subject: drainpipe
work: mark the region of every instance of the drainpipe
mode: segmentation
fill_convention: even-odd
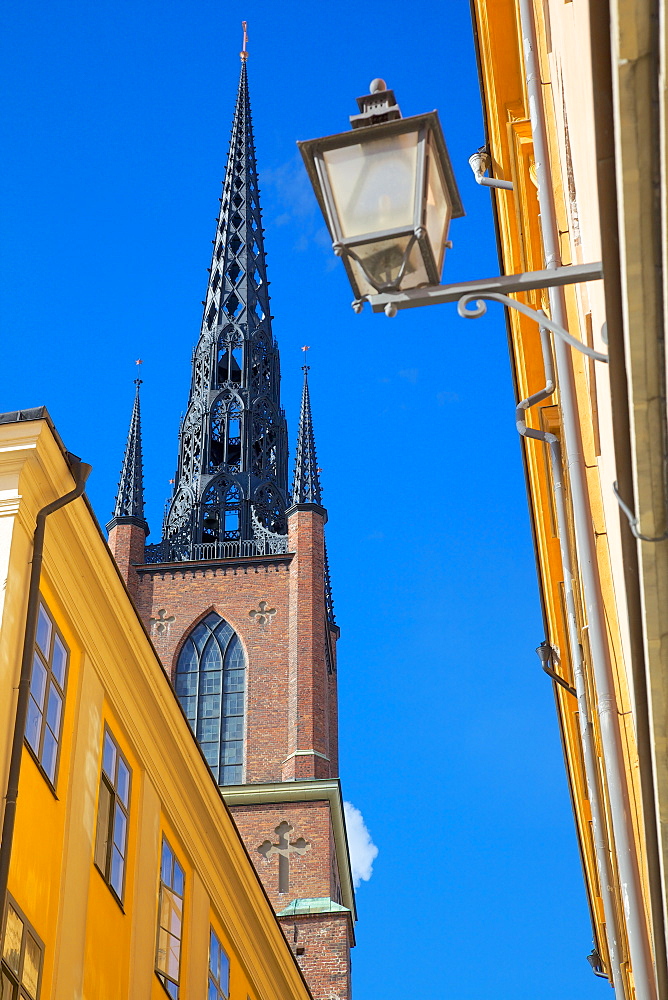
[[[521,436],[545,442],[549,447],[558,533],[562,565],[569,648],[578,707],[578,715],[585,773],[592,820],[592,828],[598,877],[603,903],[607,940],[613,983],[617,996],[621,1000],[626,996],[625,986],[620,966],[620,941],[615,901],[614,882],[606,833],[605,813],[601,801],[594,734],[588,706],[581,645],[576,614],[573,584],[574,575],[571,557],[562,470],[562,454],[559,440],[554,434],[527,427],[525,418],[526,410],[554,394],[555,384],[548,331],[542,326],[540,332],[546,383],[545,388],[518,403],[516,410],[516,427]]]
[[[55,511],[65,506],[82,495],[92,467],[72,455],[68,455],[69,467],[76,484],[73,490],[48,504],[37,513],[29,585],[25,632],[12,744],[0,846],[0,919],[5,909],[8,878],[14,832],[25,727],[29,698],[32,662],[35,643],[39,602],[39,590],[43,557],[46,518]]]
[[[554,347],[559,384],[565,456],[568,469],[576,542],[588,623],[592,665],[598,700],[597,708],[609,803],[629,949],[637,1000],[656,1000],[656,984],[644,907],[624,761],[622,740],[607,635],[583,457],[572,361],[570,348],[559,338]],[[537,43],[532,0],[520,0],[520,17],[523,40],[527,87],[538,187],[541,229],[547,270],[560,266],[559,241],[554,202],[549,182],[549,159],[537,51]],[[551,288],[549,292],[552,319],[567,328],[567,316],[563,288]]]
[[[484,175],[491,165],[491,159],[489,155],[483,147],[469,157],[469,164],[473,172],[477,184],[488,187],[509,190],[513,190],[514,186],[512,182],[497,178],[485,177]]]

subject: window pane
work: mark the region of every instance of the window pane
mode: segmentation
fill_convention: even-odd
[[[108,731],[105,731],[103,750],[103,755],[102,766],[113,786],[115,778],[116,746]]]
[[[39,972],[41,955],[39,947],[37,943],[30,934],[27,934],[24,955],[22,977],[22,986],[33,1000],[36,1000],[39,976]]]
[[[225,719],[223,725],[223,731],[222,735],[224,740],[239,740],[243,739],[243,718],[238,716]]]
[[[222,669],[222,658],[218,644],[212,636],[205,649],[201,659],[200,669],[210,671],[214,671]]]
[[[162,887],[160,903],[160,926],[167,931],[176,937],[180,939],[182,920],[182,899],[171,890],[164,885]]]
[[[207,996],[207,1000],[219,1000],[219,993],[217,988],[214,982],[209,978],[209,983]]]
[[[118,764],[118,770],[116,787],[119,797],[125,806],[128,807],[128,801],[130,778],[130,771],[123,759],[119,755]]]
[[[208,742],[218,741],[219,737],[219,718],[213,719],[204,719],[198,724],[197,731],[197,739],[203,742],[207,741]]]
[[[240,741],[225,743],[223,747],[223,764],[238,764],[243,762],[243,742]]]
[[[201,749],[209,766],[214,766],[218,764],[219,746],[217,742],[211,743],[207,743],[201,742]]]
[[[172,878],[172,872],[173,854],[167,842],[163,839],[162,850],[161,875],[161,879],[166,885],[171,886]]]
[[[184,874],[183,870],[176,860],[175,862],[174,869],[173,890],[180,895],[179,896],[183,897],[184,891]]]
[[[229,959],[226,953],[221,946],[220,959],[220,975],[219,982],[221,990],[224,996],[227,997],[229,993]]]
[[[176,682],[176,692],[178,696],[192,695],[197,693],[197,673],[190,672],[186,673],[177,673]],[[181,662],[180,660],[178,669],[181,670]]]
[[[163,972],[171,978],[178,981],[180,949],[180,943],[179,939],[169,934],[165,929],[159,928],[158,945],[156,960],[156,966],[158,970]]]
[[[218,977],[219,960],[220,948],[220,944],[216,936],[212,930],[210,933],[210,951],[209,968],[217,980]]]
[[[113,841],[123,856],[125,852],[127,825],[126,817],[119,803],[116,803],[115,809]]]
[[[52,783],[54,783],[57,754],[57,743],[55,737],[47,726],[44,731],[44,736],[41,759],[42,766]]]
[[[65,672],[67,660],[67,650],[57,633],[54,638],[53,654],[52,659],[52,671],[62,690],[64,686]]]
[[[21,947],[24,926],[23,922],[11,905],[8,905],[3,953],[3,958],[9,968],[18,976]]]
[[[200,698],[200,706],[199,713],[200,717],[209,717],[207,718],[218,717],[220,714],[220,696],[216,694],[207,694]]]
[[[198,651],[201,652],[207,639],[210,635],[210,629],[202,622],[192,633],[190,638],[196,646]]]
[[[47,672],[38,655],[34,654],[30,689],[32,695],[40,709],[43,709],[47,682]]]
[[[190,697],[178,696],[182,707],[190,724],[191,728],[194,728],[194,724],[196,712],[196,697]]]
[[[110,833],[110,826],[112,793],[103,779],[100,784],[98,808],[97,828],[94,859],[96,864],[105,875],[107,867],[108,845]]]
[[[60,731],[60,724],[62,704],[62,699],[56,688],[52,685],[49,691],[47,710],[47,722],[53,733],[58,735]]]
[[[227,766],[222,768],[222,784],[240,784],[242,780],[242,767],[238,765],[234,766]]]
[[[11,981],[5,972],[2,970],[0,982],[0,1000],[13,1000],[14,994],[14,987]]]
[[[115,845],[112,849],[111,868],[109,881],[119,898],[122,898],[123,881],[124,861],[122,856]]]
[[[210,671],[200,674],[200,695],[213,694],[218,694],[221,689],[221,679],[222,671],[218,670],[219,671]]]
[[[42,721],[42,714],[31,696],[29,702],[28,713],[26,725],[26,730],[25,737],[32,748],[37,754],[39,751],[39,743]]]
[[[52,623],[43,606],[40,605],[38,620],[36,640],[38,645],[44,654],[48,659],[52,627]]]
[[[226,670],[224,680],[224,692],[240,692],[244,690],[244,683],[245,671],[241,670]]]
[[[168,982],[165,984],[169,996],[174,1000],[178,1000],[178,987],[175,983]]]
[[[224,715],[243,715],[244,701],[243,693],[224,694]]]

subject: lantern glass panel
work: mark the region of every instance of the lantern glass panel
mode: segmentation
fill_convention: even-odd
[[[341,235],[344,239],[400,227],[413,228],[415,212],[416,172],[419,133],[416,131],[323,151],[323,157],[338,216]]]
[[[425,209],[425,225],[436,264],[440,274],[445,243],[452,211],[450,200],[445,189],[438,166],[436,151],[430,142],[428,149],[427,195]]]
[[[411,236],[407,235],[355,246],[354,251],[364,265],[364,270],[358,261],[349,257],[348,261],[357,283],[360,295],[374,294],[386,287],[394,289]],[[428,277],[418,243],[414,242],[409,252],[400,287],[409,288],[428,283]],[[376,288],[370,283],[364,271],[374,280]]]

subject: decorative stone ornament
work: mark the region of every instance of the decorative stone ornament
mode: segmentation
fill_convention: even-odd
[[[159,609],[157,618],[150,618],[150,622],[154,636],[163,637],[169,633],[169,627],[175,620],[175,616],[165,616],[165,609]]]
[[[261,600],[258,605],[258,609],[251,609],[248,613],[250,618],[256,619],[258,625],[263,625],[270,621],[272,617],[276,614],[277,608],[267,608],[267,601]]]

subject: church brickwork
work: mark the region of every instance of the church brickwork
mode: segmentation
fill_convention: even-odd
[[[181,431],[176,482],[159,544],[145,545],[138,385],[109,544],[157,652],[206,755],[219,740],[220,756],[211,764],[246,847],[315,1000],[350,1000],[350,948],[354,943],[354,903],[338,780],[336,641],[324,533],[327,515],[322,505],[306,367],[292,491],[287,491],[287,426],[280,406],[278,349],[272,338],[246,70],[244,61],[200,339],[194,354],[190,399]],[[227,670],[229,636],[236,643],[234,665]],[[243,740],[243,758],[226,759],[227,748],[239,755]],[[222,734],[226,726],[237,727],[232,736]],[[226,715],[227,698],[237,706]]]

